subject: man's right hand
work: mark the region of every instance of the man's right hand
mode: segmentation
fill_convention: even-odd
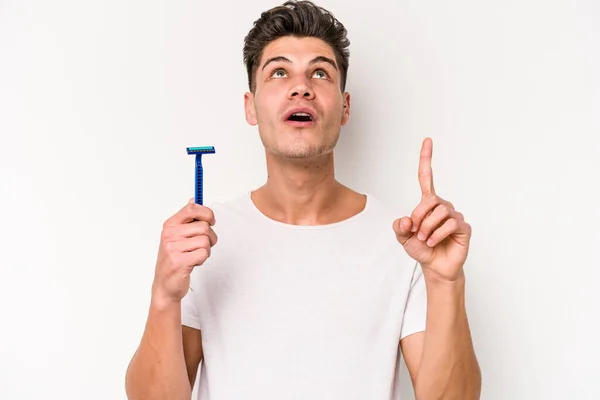
[[[190,287],[190,275],[194,267],[202,265],[211,254],[211,247],[217,243],[217,236],[212,227],[215,223],[214,214],[210,208],[195,203],[193,198],[180,211],[164,222],[159,249],[152,292],[153,300],[163,304],[167,302],[178,302],[185,296]]]

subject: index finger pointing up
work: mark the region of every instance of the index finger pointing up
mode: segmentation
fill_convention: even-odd
[[[431,138],[425,138],[423,142],[420,154],[418,174],[419,181],[422,193],[422,195],[435,194],[433,180],[431,163],[432,155],[432,150],[433,144]]]

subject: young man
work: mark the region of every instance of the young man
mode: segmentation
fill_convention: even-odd
[[[257,127],[266,151],[268,178],[263,186],[235,199],[208,207],[189,203],[164,223],[146,329],[126,374],[126,388],[129,399],[189,399],[200,362],[202,366],[199,394],[200,400],[275,399],[398,399],[398,365],[403,353],[418,399],[478,399],[480,391],[480,373],[471,340],[464,303],[465,277],[463,271],[472,230],[452,204],[435,195],[431,169],[432,141],[423,141],[418,173],[423,198],[410,216],[395,220],[372,195],[358,193],[338,182],[334,176],[333,149],[351,113],[350,95],[345,92],[349,44],[344,27],[328,12],[308,2],[288,2],[262,14],[246,38],[244,52],[250,91],[244,95],[247,122]]]

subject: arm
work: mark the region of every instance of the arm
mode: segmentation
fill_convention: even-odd
[[[426,273],[427,295],[427,304],[426,331],[406,337],[401,342],[401,347],[415,390],[416,400],[441,399],[457,399],[464,400],[479,399],[481,390],[481,374],[473,347],[464,301],[465,289],[464,276],[455,282],[449,283]]]
[[[418,176],[422,194],[421,200],[410,216],[396,220],[393,227],[398,241],[402,244],[408,255],[421,265],[425,281],[427,296],[426,328],[424,333],[403,338],[401,345],[418,400],[443,399],[475,400],[480,398],[481,384],[481,373],[474,352],[465,307],[465,277],[463,268],[468,254],[472,229],[462,214],[455,209],[453,204],[439,197],[435,192],[431,166],[432,142],[429,137],[423,141],[419,161]]]
[[[187,326],[183,326],[182,329],[183,345],[184,355],[186,366],[188,379],[191,387],[193,388],[197,374],[199,365],[203,358],[202,340],[201,331]]]
[[[199,363],[203,356],[201,335],[199,330],[182,326],[182,300],[190,288],[190,276],[194,268],[202,265],[210,255],[211,247],[217,242],[217,237],[211,226],[215,225],[214,213],[206,207],[196,204],[190,199],[188,205],[166,221],[163,226],[156,267],[149,312],[144,332],[140,344],[127,369],[125,382],[127,397],[132,400],[189,400]]]
[[[141,342],[128,367],[126,377],[126,389],[127,397],[132,400],[141,399],[190,399],[193,386],[199,363],[202,358],[202,347],[200,331],[181,325],[181,307],[179,302],[170,302],[159,304],[152,302],[145,330]]]

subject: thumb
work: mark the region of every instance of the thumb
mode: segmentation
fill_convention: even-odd
[[[407,240],[412,237],[414,233],[411,230],[413,223],[410,217],[403,217],[394,221],[393,225],[393,229],[399,242],[404,245]]]

